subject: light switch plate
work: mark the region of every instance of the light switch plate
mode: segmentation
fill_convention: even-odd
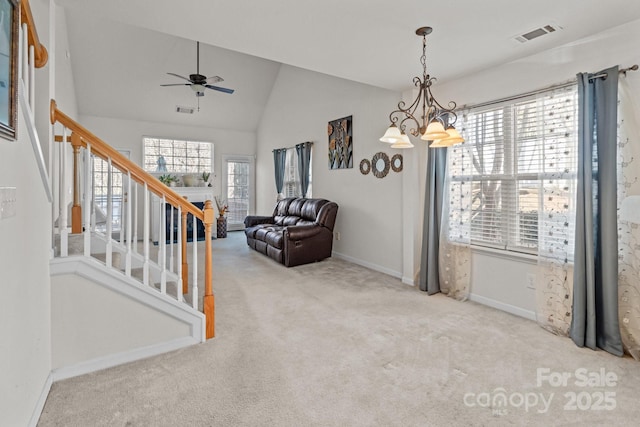
[[[7,218],[12,217],[16,215],[16,187],[0,187],[0,220]]]

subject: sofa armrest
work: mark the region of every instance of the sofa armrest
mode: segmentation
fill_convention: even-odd
[[[320,226],[316,224],[308,225],[290,226],[286,227],[284,231],[284,236],[286,240],[295,241],[303,240],[311,238],[321,233],[324,227]]]
[[[275,221],[273,217],[271,216],[249,216],[245,217],[244,222],[245,227],[249,227],[254,226],[260,224],[273,224]]]

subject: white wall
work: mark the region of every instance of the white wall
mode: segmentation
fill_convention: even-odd
[[[135,287],[130,292],[134,295],[138,295],[139,300],[119,293],[117,288],[105,285],[112,280],[100,270],[86,270],[101,279],[90,280],[77,274],[52,275],[52,366],[54,370],[62,368],[72,369],[84,362],[99,360],[107,360],[115,355],[190,337],[192,333],[190,325],[186,322],[168,315],[151,305],[156,302]],[[117,283],[121,287],[131,286]]]
[[[26,425],[37,420],[48,389],[52,364],[51,353],[51,293],[49,271],[51,225],[51,206],[47,199],[21,111],[19,111],[18,141],[12,142],[0,140],[0,187],[15,187],[17,196],[15,217],[0,220],[0,280],[3,296],[0,300],[0,402],[1,424],[6,425]],[[46,156],[48,128],[49,80],[51,61],[43,68],[36,70],[36,120],[39,136]],[[49,0],[30,1],[40,40],[49,49],[50,59],[56,54],[49,42]],[[72,79],[62,77],[66,82],[59,93],[72,115],[75,108],[75,96]],[[56,37],[66,41],[66,26],[57,26]],[[70,66],[62,64],[62,73],[70,71]]]
[[[341,234],[341,241],[334,240],[333,250],[337,255],[399,277],[402,273],[402,187],[403,173],[390,172],[385,178],[379,179],[372,174],[362,175],[359,170],[360,160],[370,158],[380,150],[391,156],[398,151],[379,141],[387,126],[389,113],[401,98],[398,93],[285,65],[282,65],[258,129],[257,174],[257,214],[272,214],[276,198],[272,149],[290,147],[305,141],[313,141],[313,197],[323,198],[336,202],[339,206],[335,230]],[[353,115],[353,148],[354,160],[352,169],[330,170],[328,166],[328,145],[327,122]]]
[[[49,255],[49,237],[51,233],[50,206],[44,191],[23,117],[19,112],[18,140],[12,143],[0,138],[0,187],[15,187],[17,199],[16,206],[16,216],[0,220],[0,281],[2,292],[0,300],[0,395],[0,418],[3,425],[27,425],[42,393],[51,369]]]
[[[640,52],[637,47],[637,42],[640,38],[640,20],[596,34],[588,38],[532,56],[477,73],[472,76],[440,84],[434,87],[434,94],[440,102],[454,100],[460,105],[471,105],[546,87],[574,79],[577,72],[595,72],[616,64],[625,67],[640,63]],[[535,264],[526,259],[518,260],[510,257],[496,256],[489,252],[475,251],[472,260],[473,265],[471,291],[474,299],[522,315],[531,317],[535,309],[535,291],[526,287],[526,275],[535,272]],[[640,72],[630,72],[627,77],[634,93],[640,95]]]

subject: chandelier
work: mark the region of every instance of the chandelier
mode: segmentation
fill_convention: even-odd
[[[413,83],[419,90],[418,95],[411,105],[407,107],[405,101],[399,101],[397,109],[392,111],[389,116],[391,124],[380,141],[392,144],[391,148],[410,148],[414,147],[406,133],[408,124],[410,134],[426,141],[432,141],[429,148],[446,147],[465,142],[454,126],[457,119],[455,111],[456,103],[452,101],[448,103],[448,108],[442,106],[433,96],[430,88],[437,78],[428,76],[426,69],[426,36],[432,32],[432,27],[421,27],[416,30],[416,34],[423,37],[423,52],[420,59],[423,69],[423,77],[414,77]],[[418,118],[415,114],[422,114]]]

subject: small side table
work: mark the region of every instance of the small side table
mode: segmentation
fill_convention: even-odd
[[[219,216],[218,218],[217,216],[217,238],[226,238],[227,236],[227,218],[223,216]]]

